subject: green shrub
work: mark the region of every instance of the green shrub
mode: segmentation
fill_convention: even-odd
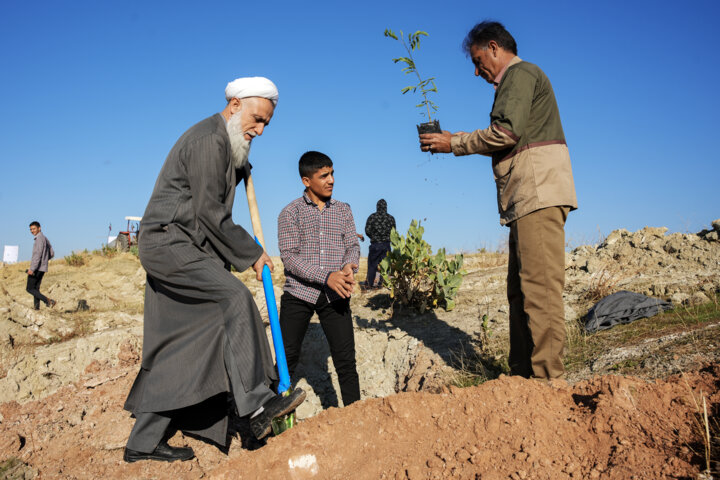
[[[100,251],[100,255],[104,256],[105,257],[111,258],[117,255],[118,251],[117,249],[106,244],[103,244]]]
[[[139,249],[137,245],[134,245],[129,248],[129,252],[133,255],[137,257],[139,257]]]
[[[83,266],[85,263],[85,257],[84,255],[73,252],[68,256],[65,256],[64,259],[69,266]]]
[[[451,260],[446,257],[445,248],[440,248],[434,256],[430,245],[422,239],[424,229],[417,220],[412,220],[406,237],[399,235],[394,228],[391,233],[391,250],[380,264],[379,269],[386,287],[390,289],[392,298],[404,306],[417,308],[421,313],[428,309],[442,307],[447,311],[453,310],[455,303],[454,299],[466,273],[462,268],[463,258],[462,254],[458,254]]]

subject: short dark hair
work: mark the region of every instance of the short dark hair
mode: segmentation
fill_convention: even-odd
[[[512,36],[501,23],[494,21],[483,21],[474,26],[467,35],[463,42],[462,47],[466,54],[470,55],[470,48],[475,45],[486,46],[489,41],[494,41],[503,49],[517,55],[517,45],[515,40]]]
[[[305,177],[309,178],[317,171],[325,167],[332,167],[333,163],[330,157],[320,152],[314,151],[308,151],[301,156],[299,162],[299,173],[301,178]]]
[[[30,227],[35,226],[39,228],[41,227],[40,223],[37,221],[32,221],[29,225]]]

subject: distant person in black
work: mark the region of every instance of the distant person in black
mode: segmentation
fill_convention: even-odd
[[[379,287],[382,281],[380,278],[376,287],[375,280],[378,265],[391,249],[390,242],[390,234],[392,230],[396,225],[394,217],[387,213],[387,203],[384,199],[380,199],[377,203],[377,211],[368,217],[365,228],[365,233],[370,240],[370,244],[368,258],[368,267],[366,285],[368,289]]]

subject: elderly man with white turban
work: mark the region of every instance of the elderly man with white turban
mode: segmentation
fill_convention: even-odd
[[[196,124],[183,134],[171,150],[160,172],[140,226],[138,255],[147,274],[145,297],[143,355],[141,367],[124,406],[137,417],[124,452],[124,461],[153,460],[165,461],[188,460],[195,455],[190,447],[171,447],[166,441],[179,429],[205,438],[219,445],[227,445],[228,414],[233,407],[237,415],[250,417],[251,430],[259,439],[270,433],[272,419],[290,412],[302,403],[306,395],[298,388],[288,396],[275,395],[271,386],[277,378],[263,323],[252,296],[246,286],[230,273],[231,265],[241,272],[252,266],[260,281],[262,268],[266,265],[273,269],[271,259],[243,228],[233,223],[232,210],[236,185],[249,175],[248,155],[252,139],[261,135],[272,117],[278,98],[278,91],[270,80],[260,77],[237,79],[227,85],[225,110]]]

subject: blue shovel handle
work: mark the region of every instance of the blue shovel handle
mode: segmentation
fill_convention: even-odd
[[[282,394],[290,390],[291,385],[282,335],[279,320],[278,311],[272,281],[271,273],[269,267],[265,265],[262,271],[262,278],[271,331],[279,376],[278,394]]]

